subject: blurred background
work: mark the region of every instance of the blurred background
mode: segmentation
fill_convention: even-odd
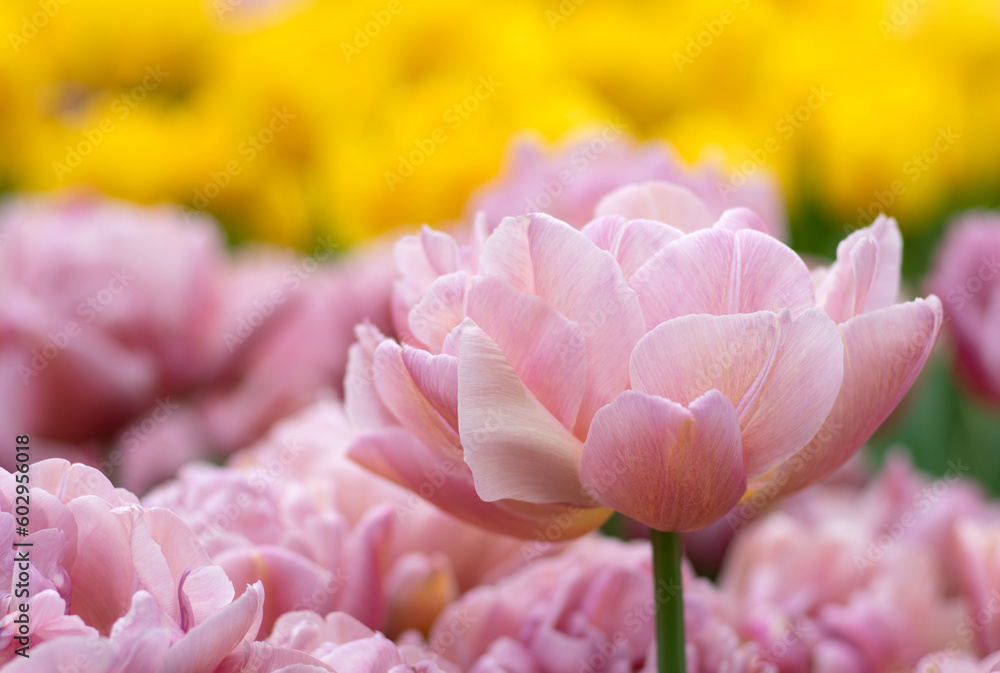
[[[641,140],[664,139],[687,161],[716,161],[733,186],[756,175],[775,175],[784,190],[794,248],[832,258],[838,241],[882,212],[896,217],[906,240],[904,271],[913,293],[924,293],[922,278],[950,217],[963,208],[1000,206],[1000,4],[994,0],[909,0],[794,3],[781,0],[709,0],[697,3],[587,0],[515,0],[488,7],[452,0],[145,0],[5,0],[0,7],[0,27],[6,43],[0,50],[0,188],[9,194],[78,188],[141,203],[172,202],[217,218],[232,244],[258,240],[311,249],[318,235],[345,246],[400,227],[458,219],[472,190],[498,173],[510,156],[510,138],[528,128],[552,143],[581,128],[614,126]],[[896,442],[906,442],[920,467],[942,473],[953,459],[973,461],[973,474],[1000,493],[1000,427],[994,406],[966,392],[950,371],[947,351],[930,362],[921,382],[872,443],[877,454]]]

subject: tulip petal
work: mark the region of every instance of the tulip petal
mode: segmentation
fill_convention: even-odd
[[[492,501],[508,498],[534,503],[553,503],[560,502],[592,504],[582,491],[578,475],[579,456],[582,445],[539,401],[522,382],[513,366],[496,343],[482,330],[470,321],[463,330],[459,363],[459,427],[465,459],[474,476],[476,489],[483,500]]]
[[[529,216],[505,217],[485,242],[479,260],[478,271],[480,275],[503,281],[520,292],[534,293],[534,271],[528,239],[528,230]]]
[[[468,315],[478,328],[486,332],[502,351],[523,383],[551,414],[568,429],[574,427],[583,397],[587,373],[585,337],[578,327],[538,296],[517,291],[505,283],[491,278],[477,278],[468,293]],[[466,331],[463,327],[461,342],[463,351]],[[490,377],[490,372],[480,372],[482,376]]]
[[[752,210],[742,207],[736,207],[724,211],[712,227],[737,231],[746,229],[755,230],[766,234],[770,231],[767,226],[759,216]]]
[[[836,322],[842,323],[859,314],[887,307],[897,300],[902,254],[902,238],[895,220],[881,215],[870,226],[852,233],[839,244],[837,250],[837,259],[823,279],[817,291],[817,304],[823,307]]]
[[[396,265],[403,277],[410,278],[429,285],[438,276],[458,271],[460,257],[458,245],[450,235],[431,229],[425,225],[417,236],[404,236],[397,243],[394,250]]]
[[[464,304],[468,275],[464,272],[457,272],[439,277],[430,286],[422,298],[410,311],[408,317],[408,325],[413,336],[426,346],[432,353],[440,353],[446,337],[453,328],[461,323],[465,316]]]
[[[260,625],[264,597],[263,586],[258,581],[226,608],[210,617],[189,632],[172,646],[159,668],[159,673],[211,673],[222,660],[243,641],[247,644],[254,641]]]
[[[402,351],[402,359],[416,386],[433,407],[452,428],[458,429],[457,409],[458,403],[458,357],[444,354],[432,355],[424,350],[403,346]]]
[[[617,216],[608,216],[593,220],[580,231],[600,248],[609,252],[616,258],[626,280],[639,268],[648,261],[664,246],[682,237],[684,232],[661,222],[641,219],[629,221]]]
[[[264,600],[261,615],[261,631],[263,635],[270,633],[273,623],[281,614],[307,608],[322,614],[335,609],[337,592],[325,589],[338,586],[332,573],[304,556],[284,548],[270,545],[259,545],[233,548],[220,552],[213,560],[222,567],[233,585],[246,589],[258,581],[263,589]]]
[[[458,433],[441,415],[416,383],[404,360],[402,347],[387,339],[375,351],[375,385],[382,401],[400,423],[412,432],[430,449],[449,455],[460,456],[462,451]]]
[[[844,379],[836,402],[823,425],[807,445],[785,462],[751,484],[749,495],[761,489],[773,499],[796,492],[825,478],[841,467],[860,447],[893,410],[916,379],[931,351],[941,327],[943,307],[936,296],[895,305],[852,318],[840,328],[845,342]]]
[[[687,235],[668,245],[633,274],[628,282],[638,293],[647,325],[652,327],[670,319],[684,315],[705,313],[714,315],[789,310],[794,317],[814,306],[815,296],[809,271],[796,253],[779,241],[758,231],[746,229],[734,232],[719,227]]]
[[[409,432],[401,428],[360,433],[352,442],[348,452],[350,458],[380,475],[412,491],[440,509],[464,521],[491,531],[522,538],[535,538],[559,517],[569,520],[569,526],[557,526],[556,536],[546,534],[546,541],[573,538],[599,527],[612,512],[604,508],[573,510],[574,514],[566,517],[566,507],[556,505],[541,505],[511,500],[484,502],[476,491],[471,471],[463,461],[450,459],[426,448]],[[422,500],[415,500],[404,506],[397,507],[396,512],[404,526],[417,507],[427,506]]]
[[[602,198],[595,208],[595,217],[610,215],[619,215],[631,220],[638,219],[657,220],[687,233],[712,226],[714,219],[702,201],[689,190],[674,183],[662,181],[649,181],[644,183],[627,185],[616,190]]]
[[[844,349],[837,326],[822,312],[811,308],[793,321],[787,311],[778,315],[768,312],[719,316],[693,315],[670,320],[651,330],[634,349],[631,361],[632,388],[686,405],[708,390],[718,389],[732,401],[738,413],[747,472],[752,477],[762,474],[800,448],[819,430],[835,401],[843,376]]]
[[[594,413],[628,387],[628,353],[646,330],[638,298],[625,281],[620,268],[611,254],[595,246],[585,235],[564,223],[544,215],[536,215],[531,218],[528,235],[532,259],[534,263],[534,292],[581,329],[586,343],[586,386],[575,431],[582,438]]]
[[[397,424],[396,418],[381,400],[374,385],[375,369],[375,353],[377,348],[386,338],[376,327],[366,322],[355,327],[357,342],[350,346],[344,384],[344,404],[345,412],[351,423],[364,428],[393,426]]]
[[[665,399],[634,391],[627,391],[595,415],[581,458],[580,474],[584,484],[602,503],[657,530],[686,531],[704,528],[725,515],[739,500],[746,488],[746,474],[743,463],[739,424],[733,404],[719,391],[711,391],[693,401],[688,408]]]

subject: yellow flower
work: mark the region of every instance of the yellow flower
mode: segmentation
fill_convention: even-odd
[[[497,172],[507,139],[519,129],[534,128],[552,141],[579,126],[617,119],[639,138],[665,137],[689,160],[712,151],[726,158],[734,179],[751,172],[775,171],[784,183],[792,207],[819,206],[833,222],[855,227],[880,209],[899,216],[904,228],[931,225],[947,207],[992,196],[1000,173],[1000,8],[987,0],[786,3],[778,0],[712,0],[696,3],[613,2],[609,0],[516,0],[487,8],[453,0],[371,0],[364,2],[209,0],[9,0],[0,6],[0,27],[7,43],[0,54],[0,184],[31,191],[87,183],[115,196],[144,201],[170,200],[214,213],[238,236],[306,245],[320,231],[349,242],[396,226],[457,217],[469,192]]]

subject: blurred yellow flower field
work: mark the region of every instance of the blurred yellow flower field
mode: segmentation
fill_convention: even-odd
[[[720,0],[686,3],[521,0],[487,8],[449,0],[376,0],[372,2],[287,2],[239,0],[8,0],[0,8],[5,47],[0,50],[0,178],[7,189],[42,190],[87,184],[111,195],[145,202],[172,201],[217,215],[236,238],[268,239],[305,246],[320,231],[347,243],[402,224],[457,218],[471,189],[499,171],[508,139],[519,129],[533,128],[552,141],[581,126],[619,120],[636,138],[663,138],[690,160],[713,153],[727,161],[732,185],[759,171],[776,171],[786,188],[794,223],[804,227],[802,213],[820,212],[828,224],[858,226],[883,209],[911,231],[937,223],[948,209],[972,203],[996,204],[1000,167],[1000,5],[986,0],[788,3],[771,0]]]

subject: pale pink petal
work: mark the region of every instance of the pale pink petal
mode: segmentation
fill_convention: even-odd
[[[484,244],[479,260],[479,275],[503,281],[519,291],[530,293],[534,293],[534,271],[528,237],[529,216],[505,217]]]
[[[172,646],[157,673],[211,673],[230,652],[238,648],[242,651],[243,645],[254,641],[260,625],[265,592],[259,582],[247,588],[243,594],[223,610],[209,617],[205,622],[191,630]]]
[[[72,587],[71,610],[106,636],[115,620],[127,612],[131,600],[134,571],[132,564],[130,533],[123,517],[106,502],[95,496],[81,496],[67,504],[77,522],[78,538],[77,558],[72,571]]]
[[[686,233],[712,226],[714,219],[702,201],[689,190],[677,184],[663,181],[651,181],[640,184],[626,185],[603,197],[595,209],[595,217],[610,215],[620,215],[630,219],[643,219],[654,220],[665,223]]]
[[[617,259],[626,280],[640,267],[648,261],[663,247],[685,235],[681,231],[661,222],[641,219],[627,221],[621,216],[606,216],[594,220],[581,230],[596,246],[611,253]]]
[[[581,229],[581,233],[589,239],[598,247],[609,252],[616,257],[627,222],[627,218],[617,215],[596,217]]]
[[[392,508],[387,502],[370,510],[358,523],[347,540],[344,552],[345,560],[335,570],[332,585],[323,587],[324,592],[338,590],[337,610],[346,611],[370,628],[385,630],[384,620],[386,614],[384,590],[384,567],[386,563],[386,553],[395,526],[399,523]],[[323,615],[328,611],[314,607],[315,595],[310,603],[296,608],[306,607]]]
[[[664,399],[634,391],[626,391],[596,415],[584,448],[580,466],[580,475],[586,487],[606,505],[655,529],[665,531],[686,531],[704,528],[723,516],[738,502],[746,487],[739,427],[735,410],[731,402],[719,391],[711,391],[693,401],[688,408]]]
[[[941,327],[942,307],[937,297],[932,295],[925,299],[920,299],[856,316],[840,327],[845,345],[843,384],[832,410],[815,436],[796,454],[750,485],[752,490],[763,490],[771,499],[793,493],[821,480],[841,467],[858,449],[893,410],[916,379],[932,349]]]
[[[381,400],[399,422],[416,435],[427,447],[444,455],[461,455],[462,449],[457,431],[441,415],[418,387],[404,361],[402,347],[388,339],[375,350],[375,384]]]
[[[274,622],[281,614],[300,609],[311,609],[323,614],[334,609],[336,592],[322,591],[323,587],[333,587],[334,579],[331,573],[304,556],[281,547],[266,545],[258,545],[225,550],[215,556],[215,562],[224,569],[233,586],[246,589],[257,582],[262,587],[264,599],[261,614],[261,633],[269,633]],[[319,600],[312,601],[314,592],[318,592]]]
[[[304,652],[282,647],[275,647],[264,642],[254,642],[249,645],[246,655],[246,660],[238,662],[242,667],[236,670],[257,673],[322,673],[337,672],[334,668],[322,661]]]
[[[705,392],[716,388],[729,398],[736,407],[743,436],[744,461],[750,478],[760,475],[806,444],[822,425],[837,396],[843,377],[844,348],[836,326],[824,313],[811,308],[793,321],[787,311],[778,315],[768,312],[719,316],[689,315],[662,323],[643,338],[633,351],[631,365],[633,388],[686,405]]]
[[[727,229],[733,231],[738,231],[744,229],[755,230],[766,234],[770,233],[768,227],[758,215],[758,214],[748,208],[740,207],[725,210],[713,226],[716,228]]]
[[[461,323],[465,315],[465,296],[468,277],[465,272],[456,272],[439,277],[431,284],[422,298],[410,311],[408,317],[408,325],[413,336],[421,342],[433,353],[440,353],[446,337],[453,328]]]
[[[337,673],[388,673],[392,667],[404,664],[402,656],[398,648],[390,641],[379,633],[372,637],[348,642],[333,649],[327,657],[336,664]]]
[[[457,271],[459,263],[459,249],[453,238],[448,234],[430,229],[426,224],[418,235],[404,237],[396,244],[394,252],[397,267],[403,277],[429,285],[438,276]]]
[[[651,259],[660,249],[683,236],[683,232],[668,225],[656,221],[638,219],[629,222],[622,233],[620,245],[615,254],[625,278],[630,278],[640,267]]]
[[[794,317],[815,305],[815,296],[809,271],[797,254],[781,242],[763,233],[746,229],[734,232],[719,227],[687,235],[668,245],[653,258],[634,273],[629,282],[639,295],[647,326],[652,327],[672,318],[684,315],[703,313],[718,315],[789,309]]]
[[[348,360],[344,384],[344,406],[347,416],[353,424],[363,428],[392,426],[397,424],[395,417],[385,406],[378,394],[374,384],[376,368],[375,357],[376,348],[387,339],[376,327],[366,322],[355,327],[357,342],[349,347]]]
[[[403,346],[402,351],[402,359],[415,384],[431,405],[451,427],[457,430],[458,426],[457,410],[458,402],[458,357],[446,354],[432,355],[424,350]]]
[[[28,658],[15,657],[15,661],[4,667],[5,672],[16,673],[54,673],[76,671],[80,673],[110,673],[117,670],[119,659],[114,646],[109,641],[87,636],[72,636],[46,642],[31,648]]]
[[[558,312],[540,297],[517,291],[505,283],[491,278],[477,278],[468,292],[468,315],[499,347],[521,381],[553,416],[567,428],[573,429],[583,398],[587,373],[587,351],[585,338],[579,327]],[[490,377],[489,372],[480,372],[481,376]],[[462,343],[464,348],[465,331],[463,327]]]
[[[579,456],[582,445],[539,401],[524,385],[498,345],[476,325],[467,323],[463,331],[459,364],[459,424],[465,460],[475,477],[476,490],[485,501],[493,501],[508,498],[535,503],[566,502],[592,504],[582,491],[578,475]]]
[[[593,244],[585,235],[564,223],[544,215],[532,215],[528,228],[528,238],[534,270],[534,292],[564,316],[578,325],[586,341],[586,388],[574,432],[584,438],[591,418],[598,409],[628,387],[628,370],[627,353],[646,330],[637,295],[625,281],[620,268],[612,255]]]
[[[895,220],[884,216],[878,218],[870,226],[852,233],[839,244],[837,250],[837,259],[818,287],[817,301],[836,322],[842,323],[859,314],[887,307],[895,303],[898,294],[902,253],[902,238]]]
[[[565,539],[573,538],[596,528],[612,513],[604,508],[578,510],[567,518],[565,506],[541,505],[511,500],[484,502],[476,491],[471,471],[461,458],[451,459],[427,448],[405,429],[363,432],[353,440],[348,452],[349,457],[380,475],[415,492],[407,502],[396,507],[396,513],[402,526],[406,526],[419,508],[429,506],[425,500],[457,518],[485,529],[521,538],[536,538],[559,517],[570,520],[567,527],[559,527],[555,537]]]

